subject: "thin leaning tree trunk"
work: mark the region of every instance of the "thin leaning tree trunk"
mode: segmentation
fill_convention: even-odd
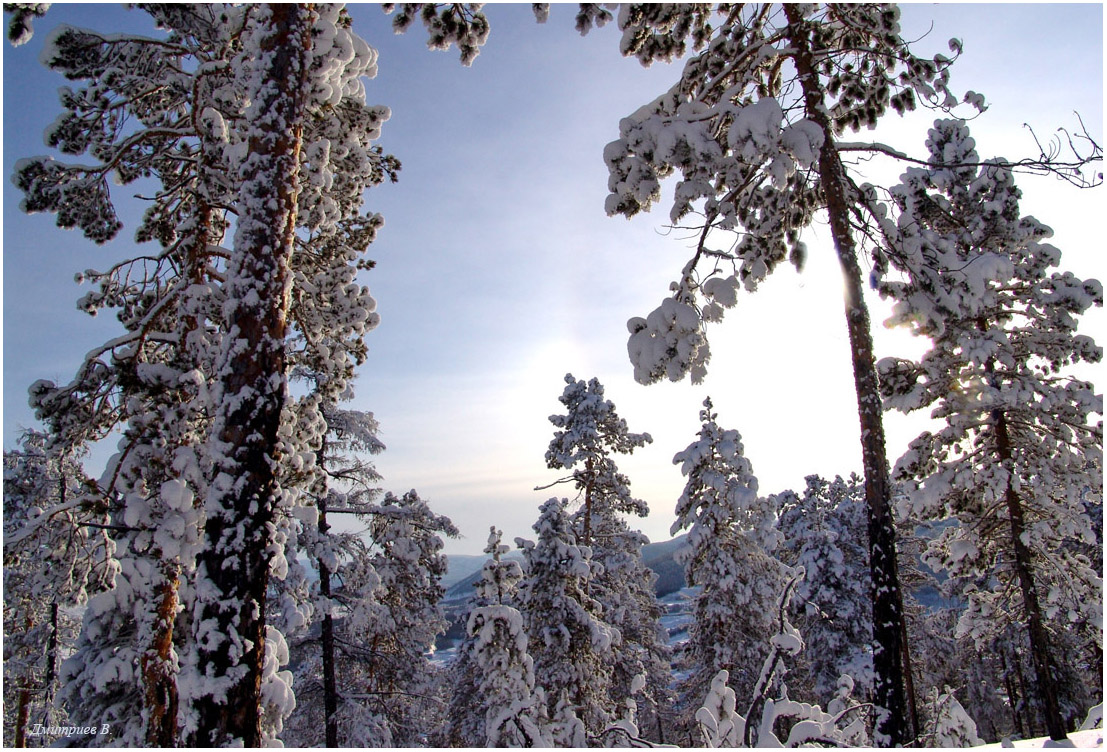
[[[1008,704],[1011,709],[1013,723],[1019,738],[1029,738],[1024,728],[1020,708],[1022,704],[1013,674],[1014,670],[1008,667],[1005,651],[1000,650],[999,655],[1003,679],[1008,697]]]
[[[141,663],[147,714],[146,744],[157,747],[171,747],[176,745],[178,704],[179,699],[173,655],[173,638],[178,609],[179,568],[175,563],[165,562],[161,572],[162,581],[157,590],[158,602],[155,619],[153,641],[142,658]]]
[[[594,464],[593,458],[589,457],[586,462],[586,467],[587,483],[585,491],[584,510],[584,521],[582,545],[591,546],[591,525],[593,510],[593,490],[595,481]]]
[[[14,740],[13,747],[18,748],[26,748],[26,738],[27,726],[29,722],[30,712],[30,699],[31,693],[29,689],[25,687],[19,690],[18,694],[16,719],[14,733]]]
[[[905,630],[902,613],[894,528],[890,500],[891,490],[869,312],[863,297],[862,275],[850,224],[844,172],[816,73],[807,33],[804,29],[801,11],[787,4],[784,10],[792,29],[789,40],[796,48],[794,59],[802,88],[807,116],[821,128],[825,140],[819,155],[818,172],[825,199],[833,241],[846,285],[845,310],[851,350],[860,424],[866,502],[869,514],[868,526],[871,582],[874,682],[878,743],[895,746],[906,744],[910,737],[906,722],[908,712],[904,688],[904,673],[902,661],[902,636]]]
[[[44,681],[44,702],[45,712],[44,725],[49,725],[49,714],[54,702],[57,678],[60,619],[60,608],[58,602],[52,602],[51,607],[50,623],[51,627],[46,650],[46,667]]]
[[[152,637],[141,662],[144,690],[145,713],[147,718],[146,743],[151,746],[162,747],[177,746],[180,694],[177,679],[178,666],[173,653],[178,613],[181,609],[180,596],[181,564],[175,560],[163,561],[160,567],[161,582],[156,589],[157,598]],[[188,244],[183,247],[187,276],[193,286],[205,285],[204,265],[207,248],[211,238],[214,212],[210,204],[201,200],[197,204],[195,230]],[[182,324],[177,356],[187,362],[195,362],[189,343],[202,326],[199,314],[189,310],[181,317]],[[206,167],[208,159],[206,153],[203,158]]]
[[[921,736],[921,729],[917,703],[917,697],[914,682],[910,646],[908,637],[906,613],[903,605],[902,590],[899,605],[900,609],[904,616],[902,620],[901,646],[904,675],[904,684],[910,722],[910,732],[914,743],[918,743]]]
[[[333,616],[329,609],[324,615],[322,621],[321,644],[324,681],[324,703],[325,737],[327,748],[334,748],[338,747],[337,710],[337,691]],[[319,558],[318,563],[320,596],[327,601],[331,595],[330,571],[323,560]],[[331,528],[326,520],[327,506],[325,493],[319,500],[319,512],[318,529],[321,537],[325,537]]]
[[[220,397],[213,430],[215,469],[206,507],[205,546],[199,558],[200,572],[211,592],[202,597],[197,620],[198,672],[209,677],[209,688],[195,703],[198,726],[190,742],[196,746],[261,745],[261,679],[265,656],[266,594],[271,553],[269,547],[278,487],[278,434],[282,409],[286,401],[285,348],[291,281],[290,267],[296,222],[297,188],[311,41],[310,5],[273,4],[259,8],[265,28],[258,49],[257,91],[251,92],[248,151],[243,167],[238,222],[226,287],[229,304],[226,336],[216,375]]]
[[[1065,740],[1067,736],[1057,697],[1049,651],[1049,640],[1034,579],[1031,552],[1022,538],[1026,528],[1024,510],[1018,494],[1009,479],[1006,490],[1005,497],[1014,554],[1014,563],[1027,620],[1027,629],[1035,681],[1042,707],[1048,733],[1053,741]],[[1001,464],[1008,464],[1012,458],[1012,445],[1006,417],[1002,410],[992,410],[992,420],[996,434],[998,458]]]

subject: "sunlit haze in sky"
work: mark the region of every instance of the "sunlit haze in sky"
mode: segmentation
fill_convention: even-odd
[[[379,6],[351,6],[356,30],[380,52],[378,77],[367,83],[368,101],[392,107],[380,144],[403,163],[399,184],[372,189],[366,209],[384,214],[386,226],[368,253],[378,267],[361,275],[378,302],[383,323],[368,336],[369,360],[359,373],[353,406],[376,414],[387,449],[377,460],[384,487],[399,494],[412,488],[460,527],[464,538],[447,543],[447,553],[480,553],[490,524],[504,529],[506,539],[529,537],[540,503],[553,494],[573,496],[570,485],[534,492],[560,477],[543,461],[565,376],[598,377],[632,432],[651,432],[655,443],[617,461],[652,514],[636,523],[653,540],[666,540],[683,480],[671,457],[695,438],[701,401],[710,394],[723,426],[739,430],[764,494],[803,487],[805,475],[860,472],[859,432],[838,270],[825,224],[817,223],[807,238],[809,260],[803,274],[782,265],[754,295],[743,296],[724,324],[707,329],[713,355],[705,383],[636,385],[626,353],[626,320],[656,309],[691,253],[688,233],[667,229],[668,201],[630,221],[604,216],[607,179],[602,147],[617,137],[619,120],[655,98],[679,78],[679,65],[646,67],[619,55],[614,24],[581,37],[573,29],[574,6],[554,6],[547,24],[536,25],[529,5],[486,5],[493,32],[471,68],[460,66],[457,51],[428,51],[421,27],[396,37]],[[1076,129],[1078,111],[1091,134],[1102,141],[1103,22],[1101,5],[942,5],[905,5],[902,22],[920,55],[946,51],[949,37],[963,39],[965,52],[953,68],[952,89],[984,93],[990,108],[971,125],[980,156],[1037,156],[1029,124],[1044,142],[1060,127]],[[104,266],[128,252],[141,206],[127,199],[135,190],[117,188],[125,227],[115,242],[101,248],[54,226],[53,215],[26,216],[17,209],[22,194],[4,179],[4,447],[13,448],[21,428],[36,425],[27,403],[27,388],[36,378],[70,381],[84,353],[121,330],[110,311],[93,320],[74,307],[84,290],[72,282],[75,272]],[[27,46],[4,49],[4,172],[10,178],[16,159],[47,152],[41,134],[60,112],[55,91],[66,82],[37,62],[44,38],[58,24],[154,33],[143,14],[113,5],[53,5]],[[1079,190],[1054,179],[1022,177],[1023,210],[1054,228],[1064,267],[1083,277],[1099,277],[1102,266],[1103,189]],[[849,138],[880,140],[912,154],[923,154],[926,130],[937,115],[926,110]],[[880,326],[889,309],[874,294],[871,299],[878,357],[919,355],[926,344]],[[889,460],[893,463],[924,422],[888,413]],[[1087,316],[1082,330],[1104,343],[1104,314],[1100,309]],[[874,163],[864,168],[869,179],[893,180],[902,169]],[[87,465],[97,474],[111,448],[97,450]]]

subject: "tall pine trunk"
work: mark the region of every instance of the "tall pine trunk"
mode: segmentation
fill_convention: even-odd
[[[904,677],[904,684],[912,742],[917,744],[922,734],[918,709],[916,689],[914,683],[912,663],[908,632],[908,621],[906,617],[906,610],[903,604],[902,593],[901,589],[899,605],[902,616],[901,623],[902,627],[901,638],[902,662]]]
[[[247,120],[249,135],[232,257],[227,278],[227,333],[215,376],[220,394],[213,431],[214,476],[206,507],[205,546],[198,559],[203,586],[196,622],[198,670],[207,679],[203,694],[196,701],[197,728],[190,742],[196,746],[261,745],[260,692],[265,653],[266,601],[279,466],[278,435],[286,394],[285,340],[291,283],[289,265],[295,238],[297,185],[306,93],[305,77],[310,59],[310,7],[293,4],[274,4],[255,8],[261,28]]]
[[[794,58],[804,97],[806,114],[823,132],[825,140],[819,155],[818,172],[825,199],[833,241],[846,285],[845,310],[851,350],[860,424],[866,500],[869,513],[869,547],[871,582],[874,682],[874,701],[877,711],[876,735],[878,744],[893,746],[903,745],[909,740],[901,639],[904,629],[896,555],[895,534],[890,501],[891,491],[869,313],[863,297],[862,275],[851,229],[845,176],[813,60],[809,38],[803,24],[802,11],[791,5],[785,5],[785,12],[791,26],[789,37],[796,50]]]

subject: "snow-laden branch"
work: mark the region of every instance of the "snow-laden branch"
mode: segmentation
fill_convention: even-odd
[[[1065,134],[1071,157],[1060,160],[1060,143],[1051,144],[1048,152],[1042,145],[1034,131],[1027,125],[1039,150],[1039,157],[1029,157],[1014,161],[995,159],[957,162],[954,166],[968,168],[992,167],[1034,174],[1051,174],[1069,183],[1082,188],[1095,187],[1103,183],[1103,173],[1095,173],[1090,176],[1084,174],[1085,169],[1094,164],[1102,163],[1103,157],[1102,147],[1085,130],[1081,121],[1082,132],[1077,137],[1087,142],[1088,151],[1081,154],[1072,135],[1062,128],[1057,131]],[[837,142],[839,152],[878,154],[906,163],[931,168],[935,167],[932,161],[908,155],[907,153],[881,142]]]

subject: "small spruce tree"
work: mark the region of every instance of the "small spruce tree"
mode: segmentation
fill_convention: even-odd
[[[550,498],[541,508],[534,529],[538,536],[537,541],[517,539],[525,558],[524,578],[519,587],[519,608],[523,615],[536,677],[544,692],[555,744],[559,746],[582,746],[586,734],[599,735],[613,719],[614,708],[610,699],[611,669],[606,657],[615,639],[614,631],[602,620],[602,606],[589,595],[589,583],[592,573],[589,548],[580,546],[566,509],[567,501]]]
[[[617,717],[633,717],[642,709],[655,714],[668,698],[669,651],[659,623],[661,612],[654,590],[655,576],[642,562],[641,549],[649,540],[629,526],[623,515],[647,516],[648,504],[632,496],[629,479],[619,471],[613,455],[629,453],[653,441],[649,433],[632,433],[605,395],[603,386],[595,377],[587,382],[565,375],[566,387],[559,398],[567,413],[549,417],[557,429],[546,453],[548,467],[573,471],[559,482],[572,482],[579,491],[583,506],[572,516],[579,544],[591,547],[592,576],[588,593],[603,606],[603,619],[611,626],[615,640],[608,658],[612,671],[611,698]]]
[[[866,516],[861,479],[855,475],[828,481],[817,475],[807,476],[803,496],[788,491],[778,496],[780,510],[779,529],[783,539],[779,552],[780,559],[790,566],[802,566],[807,576],[797,584],[791,603],[797,626],[803,634],[806,647],[791,671],[789,685],[798,697],[814,703],[826,703],[835,695],[841,675],[848,674],[853,681],[853,696],[868,699],[872,689],[871,626],[865,617],[869,608],[868,553],[865,543]]]
[[[476,666],[481,674],[478,689],[480,703],[484,710],[485,747],[535,747],[552,745],[547,723],[545,697],[535,685],[534,663],[527,649],[527,637],[521,614],[511,604],[517,582],[522,578],[522,571],[516,561],[502,561],[500,557],[510,549],[500,543],[502,534],[493,528],[486,551],[493,557],[484,565],[481,582],[477,585],[480,605],[471,610],[467,624],[467,635],[474,641],[472,650]]]
[[[689,675],[682,683],[681,704],[691,713],[720,671],[727,671],[729,684],[741,699],[749,696],[758,677],[756,673],[764,656],[764,636],[772,632],[775,607],[787,568],[769,554],[780,544],[773,499],[758,496],[758,483],[737,431],[720,428],[710,398],[700,412],[701,426],[697,439],[674,457],[687,481],[678,503],[672,533],[688,529],[688,547],[681,554],[689,584],[698,586],[690,635],[679,659]]]

